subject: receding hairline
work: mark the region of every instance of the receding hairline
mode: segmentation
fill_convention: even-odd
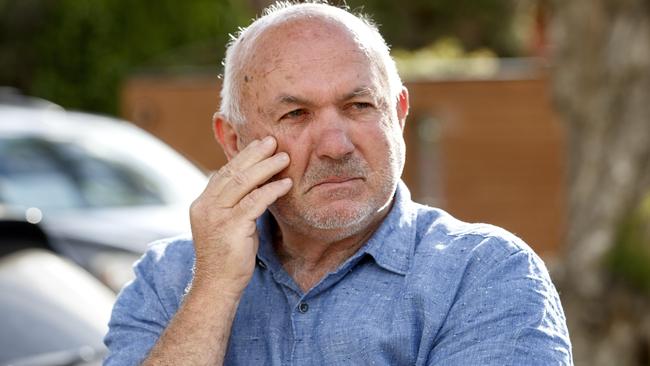
[[[397,97],[397,88],[401,89],[401,81],[395,68],[394,61],[390,58],[388,46],[375,25],[368,17],[362,14],[353,14],[347,9],[322,3],[308,3],[294,4],[283,2],[267,7],[262,16],[233,36],[228,48],[224,65],[226,69],[222,91],[222,112],[233,112],[239,116],[225,116],[243,118],[241,106],[236,103],[242,97],[241,92],[244,84],[241,80],[249,67],[253,66],[253,57],[260,41],[264,40],[266,35],[272,35],[275,29],[301,23],[312,24],[326,24],[342,34],[346,34],[359,50],[367,56],[370,64],[376,67],[392,96]]]
[[[276,32],[281,32],[292,27],[318,27],[319,23],[348,36],[362,51],[367,52],[369,44],[362,42],[369,34],[367,27],[363,20],[352,14],[340,8],[318,3],[305,3],[294,5],[298,9],[290,8],[283,8],[276,13],[272,13],[269,19],[261,18],[252,23],[238,38],[240,48],[242,52],[239,56],[240,65],[248,66],[255,51],[260,46],[260,42],[266,41],[270,37],[274,37]]]

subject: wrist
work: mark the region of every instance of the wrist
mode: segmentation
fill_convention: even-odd
[[[217,298],[223,300],[229,300],[233,302],[238,302],[241,297],[246,286],[241,284],[241,281],[231,281],[215,278],[215,276],[207,275],[202,275],[197,272],[194,277],[188,293],[198,293],[205,294],[213,298]]]

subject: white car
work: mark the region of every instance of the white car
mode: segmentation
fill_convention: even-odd
[[[72,259],[116,291],[131,278],[131,265],[145,250],[148,243],[161,238],[189,232],[189,204],[200,194],[207,182],[206,174],[167,145],[131,123],[113,118],[86,113],[66,111],[59,107],[46,103],[25,106],[18,103],[3,104],[0,99],[0,215],[22,216],[27,222],[40,226],[47,238],[47,247],[64,256]]]

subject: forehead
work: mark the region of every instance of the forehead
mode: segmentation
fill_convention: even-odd
[[[244,87],[257,94],[274,91],[285,94],[292,90],[279,90],[285,88],[299,91],[303,86],[319,89],[343,89],[356,88],[360,86],[373,87],[379,82],[377,66],[357,36],[342,24],[324,19],[306,19],[288,21],[266,30],[255,41],[248,59],[243,69],[245,82]],[[350,90],[340,90],[340,92],[350,92]]]
[[[363,51],[362,43],[351,27],[340,21],[321,17],[309,17],[305,18],[289,19],[270,25],[252,41],[251,50],[252,57],[248,61],[251,67],[258,67],[266,65],[270,62],[281,60],[286,53],[292,53],[296,55],[312,52],[317,52],[321,48],[328,48],[337,44],[343,50],[350,50]]]

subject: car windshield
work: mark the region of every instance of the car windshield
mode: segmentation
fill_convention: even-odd
[[[76,129],[73,134],[67,133],[11,134],[0,137],[0,202],[13,207],[36,207],[42,210],[50,210],[158,205],[190,202],[204,183],[205,176],[195,167],[168,147],[137,128],[113,123],[86,129]]]
[[[165,204],[163,194],[154,180],[123,162],[91,154],[77,145],[70,143],[56,143],[37,138],[6,138],[0,140],[0,190],[3,201],[12,206],[31,206],[43,209],[53,209],[87,207],[123,206],[158,204]]]

